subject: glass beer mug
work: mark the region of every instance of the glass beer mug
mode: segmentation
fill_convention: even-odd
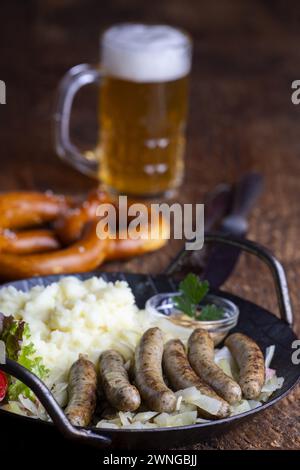
[[[189,36],[180,30],[163,25],[122,24],[108,28],[101,39],[101,64],[99,68],[84,64],[74,67],[65,75],[60,84],[55,116],[56,120],[56,148],[58,155],[84,173],[96,175],[104,186],[111,191],[141,197],[166,195],[179,186],[183,179],[184,165],[185,134],[188,98],[188,76],[190,71],[192,45]],[[87,158],[91,153],[82,154],[70,139],[69,123],[73,99],[78,90],[83,86],[97,81],[100,86],[99,111],[99,141],[92,158]]]

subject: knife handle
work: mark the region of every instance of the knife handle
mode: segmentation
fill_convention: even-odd
[[[221,220],[226,216],[232,204],[233,194],[233,189],[231,185],[225,184],[219,184],[215,189],[207,194],[204,199],[205,213],[205,231],[216,230],[216,226],[220,224]]]
[[[263,176],[259,173],[252,172],[243,177],[235,186],[234,191],[233,206],[230,215],[238,216],[245,218],[253,207],[257,199],[261,193],[263,188]]]

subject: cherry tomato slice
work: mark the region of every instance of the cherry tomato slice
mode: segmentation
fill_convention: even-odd
[[[5,373],[1,371],[0,372],[0,402],[5,398],[7,391],[8,385],[8,381]]]

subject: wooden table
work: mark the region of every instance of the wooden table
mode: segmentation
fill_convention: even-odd
[[[83,192],[95,184],[58,160],[53,149],[51,130],[54,93],[59,79],[69,67],[82,62],[98,62],[98,33],[111,23],[130,20],[160,21],[178,25],[190,31],[195,43],[192,81],[186,179],[181,192],[180,202],[202,202],[204,193],[222,181],[231,182],[250,169],[264,172],[266,185],[265,192],[251,217],[249,237],[271,248],[285,264],[294,305],[295,329],[300,335],[299,296],[300,253],[299,246],[300,224],[300,108],[291,103],[291,81],[300,78],[299,19],[300,12],[296,1],[223,0],[198,1],[154,0],[142,3],[137,0],[112,0],[106,3],[95,0],[70,0],[63,2],[56,0],[32,1],[2,1],[0,41],[0,78],[7,83],[7,104],[0,106],[1,125],[0,130],[1,163],[0,180],[0,191],[15,189],[49,189],[73,193]],[[268,411],[262,413],[249,422],[221,437],[199,444],[196,448],[204,449],[300,449],[300,388],[298,387],[290,396]],[[264,268],[250,257],[243,257],[239,262],[234,274],[225,288],[277,312],[273,287]],[[95,89],[83,91],[76,108],[73,126],[75,136],[92,146],[96,134],[95,101]],[[128,271],[159,272],[169,261],[178,247],[172,242],[158,255],[149,255],[124,264],[107,266],[110,270],[120,266]]]

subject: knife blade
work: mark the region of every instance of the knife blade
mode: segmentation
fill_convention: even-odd
[[[222,219],[218,232],[223,235],[230,235],[241,238],[245,237],[248,230],[248,223],[247,218],[257,200],[261,194],[263,187],[263,178],[261,174],[257,173],[249,173],[240,180],[236,185],[234,191],[232,207],[229,214]],[[230,276],[239,258],[240,252],[238,248],[225,245],[218,245],[211,249],[207,258],[205,267],[200,277],[208,281],[211,288],[218,289]]]
[[[207,194],[204,199],[205,213],[205,231],[207,232],[212,230],[216,230],[220,223],[228,212],[232,204],[233,192],[232,185],[224,184],[220,184],[212,191]],[[180,271],[181,276],[183,276],[192,270],[196,274],[200,275],[206,263],[206,258],[209,247],[203,247],[203,249],[195,251],[187,251],[183,247],[164,271],[165,274],[173,274]]]
[[[248,228],[247,217],[255,203],[261,192],[263,187],[263,177],[258,173],[247,173],[235,186],[224,185],[220,185],[211,193],[205,198],[205,231],[206,233],[217,227],[217,233],[239,236],[241,237],[245,236]],[[164,272],[169,275],[173,275],[179,272],[181,277],[191,271],[198,275],[203,279],[207,279],[212,287],[216,289],[224,283],[233,270],[240,253],[238,249],[227,246],[220,246],[211,247],[204,246],[202,250],[198,251],[188,251],[183,248],[171,262]]]

